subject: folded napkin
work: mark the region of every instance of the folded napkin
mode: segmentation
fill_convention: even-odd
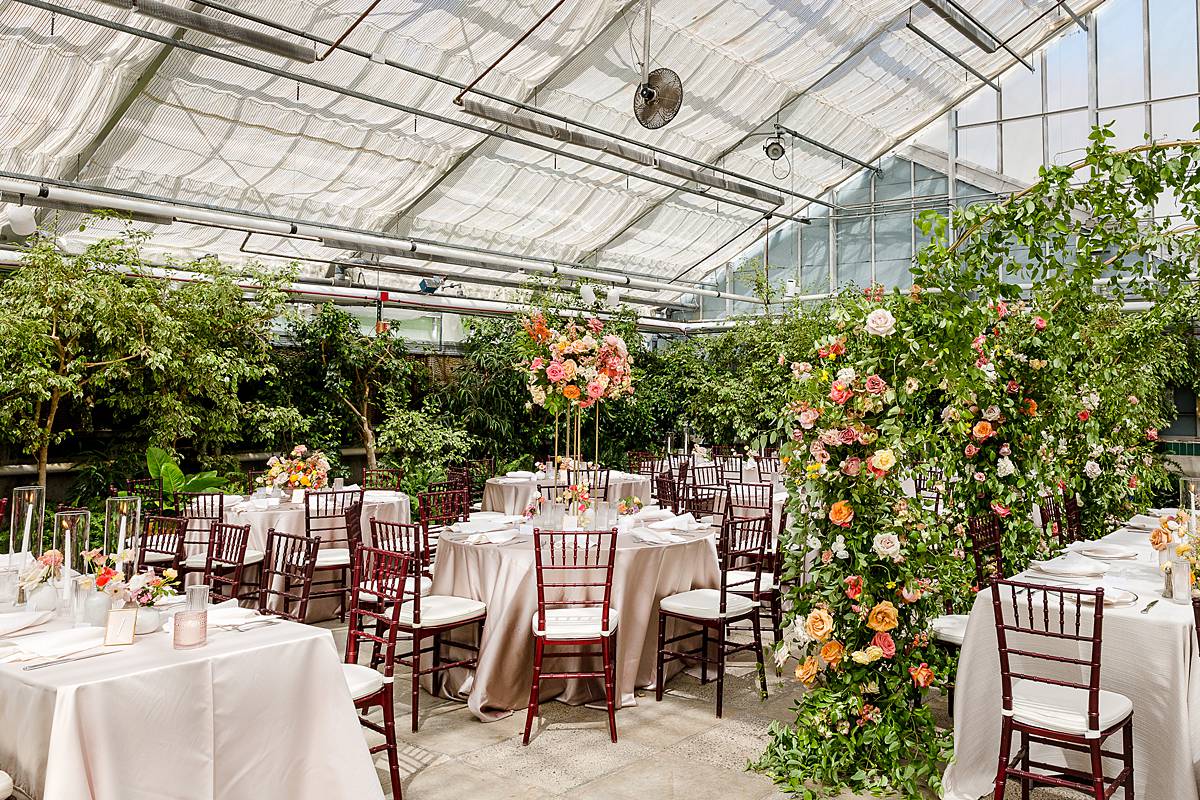
[[[501,516],[496,518],[472,519],[467,521],[457,522],[450,526],[450,531],[462,533],[484,533],[504,530],[510,528],[522,519],[520,517],[508,516]]]
[[[773,502],[777,503],[781,502],[785,502],[788,498],[789,494],[787,491],[778,491],[773,493]]]
[[[360,486],[357,484],[347,484],[349,485],[344,485],[341,491],[355,491],[360,489]],[[327,488],[333,488],[331,486]]]
[[[396,498],[397,492],[390,490],[365,490],[363,496],[365,501],[388,501]]]
[[[93,627],[85,627],[51,631],[29,635],[12,640],[11,644],[15,645],[19,653],[26,658],[58,658],[72,655],[104,645],[105,629]]]
[[[1047,574],[1074,577],[1086,577],[1101,576],[1107,573],[1109,569],[1109,565],[1084,556],[1070,550],[1062,556],[1046,561],[1033,561],[1031,565],[1038,570]]]
[[[656,507],[647,507],[633,516],[634,521],[648,523],[669,519],[675,516],[669,509],[664,509]]]
[[[0,636],[6,636],[22,630],[42,624],[53,616],[53,611],[21,611],[13,613],[0,614]]]
[[[671,530],[686,531],[694,530],[703,527],[696,519],[692,513],[689,512],[684,514],[650,523],[648,527],[656,531],[667,531]]]
[[[637,540],[645,543],[661,545],[673,543],[685,542],[685,538],[671,532],[653,530],[649,528],[640,528],[632,531],[632,536]]]
[[[516,531],[509,529],[507,530],[483,532],[470,535],[463,540],[467,543],[473,545],[490,544],[503,544],[513,539],[516,535]]]
[[[215,605],[210,605],[207,610],[207,628],[243,624],[259,617],[257,610],[239,607],[236,601],[232,600]],[[174,616],[163,623],[163,630],[169,633],[173,631]]]
[[[534,472],[518,470],[516,471],[510,471],[506,473],[505,477],[512,478],[531,479],[536,477]]]

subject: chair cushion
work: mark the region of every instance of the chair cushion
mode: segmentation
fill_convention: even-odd
[[[350,549],[346,548],[329,548],[319,550],[317,556],[315,567],[319,569],[324,568],[349,567],[351,563]]]
[[[933,636],[937,641],[962,647],[967,627],[968,615],[942,615],[932,621]]]
[[[169,563],[173,561],[175,556],[170,554],[150,552],[144,552],[142,556],[143,562],[151,565]]]
[[[486,606],[483,602],[467,598],[441,595],[429,595],[421,599],[420,627],[434,627],[469,621],[483,617],[486,613]],[[413,601],[408,601],[401,607],[400,620],[402,625],[412,627]]]
[[[741,594],[748,594],[755,591],[754,583],[755,577],[755,572],[750,570],[731,570],[726,573],[727,584],[729,591]],[[764,569],[758,580],[758,592],[765,593],[777,588],[773,573],[769,570]]]
[[[1089,731],[1087,715],[1088,703],[1088,691],[1079,688],[1058,686],[1029,680],[1017,680],[1013,685],[1013,719],[1018,722],[1064,733],[1086,735]],[[1130,699],[1118,693],[1101,690],[1099,694],[1099,730],[1105,730],[1122,721],[1132,713],[1133,705]]]
[[[715,619],[720,618],[720,591],[715,589],[696,589],[663,598],[660,602],[660,610],[668,612],[698,618]],[[725,616],[739,615],[753,609],[757,604],[748,598],[728,592],[726,599],[726,609]]]
[[[406,580],[405,592],[410,594],[414,592],[414,586],[419,585],[420,593],[423,598],[431,592],[433,580],[424,576],[408,576]],[[360,593],[360,599],[366,602],[378,602],[378,597],[370,591],[373,587],[375,582],[371,581],[364,584],[364,591]],[[424,618],[424,608],[422,608],[422,615]],[[419,580],[419,584],[413,583]]]
[[[191,570],[203,570],[206,564],[206,553],[200,552],[189,556],[184,562],[184,566]],[[265,554],[261,551],[247,548],[242,564],[247,565],[261,562]]]
[[[342,663],[343,672],[351,697],[356,700],[373,694],[381,689],[384,684],[384,676],[376,670],[363,665]]]
[[[533,635],[554,639],[586,639],[609,635],[617,629],[619,610],[610,607],[607,631],[602,629],[602,611],[598,606],[585,608],[552,608],[546,610],[546,629],[541,631],[538,626],[538,616],[536,611],[532,618]]]

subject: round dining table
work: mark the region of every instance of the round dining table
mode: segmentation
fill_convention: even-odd
[[[273,505],[266,506],[259,499],[228,496],[225,501],[223,521],[230,524],[250,525],[248,549],[262,551],[265,547],[268,531],[272,529],[282,532],[298,535],[305,534],[305,503],[294,503],[285,499]],[[363,541],[370,544],[370,518],[374,517],[382,521],[401,522],[411,522],[411,501],[406,493],[387,490],[365,490],[363,498],[363,507],[361,519]],[[321,534],[323,539],[329,538],[329,532],[324,530]]]
[[[548,484],[554,481],[550,478],[540,478],[530,473],[491,477],[486,482],[481,506],[481,510],[513,515],[521,515],[539,492],[539,483]],[[607,498],[599,498],[614,502],[633,496],[648,504],[651,496],[651,476],[610,470]]]
[[[481,720],[492,721],[528,705],[534,657],[532,621],[538,607],[533,537],[527,526],[506,542],[473,544],[469,533],[444,533],[440,540],[431,594],[469,597],[486,603],[487,616],[479,646],[478,666],[475,670],[449,669],[442,690],[449,697],[465,698],[472,712]],[[612,608],[619,621],[617,637],[617,687],[620,706],[635,705],[635,689],[655,685],[658,609],[659,600],[671,594],[702,588],[719,588],[720,578],[714,528],[706,527],[689,532],[671,531],[668,543],[647,542],[637,530],[618,534],[611,599]],[[577,705],[604,700],[602,679],[543,680],[541,697]],[[579,665],[578,659],[562,659],[564,669]],[[685,629],[670,623],[668,637]],[[466,627],[456,633],[473,637],[474,628]],[[680,662],[674,663],[671,674],[683,668]],[[432,681],[426,677],[427,691]]]

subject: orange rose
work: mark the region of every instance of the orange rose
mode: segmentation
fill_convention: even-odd
[[[927,688],[932,684],[935,678],[934,673],[925,662],[922,662],[919,667],[909,667],[910,675],[914,684],[918,688]]]
[[[890,601],[882,601],[872,608],[867,618],[867,627],[873,630],[884,632],[894,629],[898,623],[898,611]]]
[[[973,436],[979,441],[983,441],[989,438],[995,433],[992,424],[986,420],[981,420],[974,425],[972,432]]]
[[[814,656],[809,656],[805,661],[797,665],[795,672],[796,678],[802,682],[805,686],[810,688],[814,684],[819,673],[819,664],[817,660]]]
[[[1150,533],[1149,541],[1154,550],[1158,551],[1162,551],[1166,549],[1168,545],[1173,539],[1170,532],[1160,526]]]
[[[563,396],[570,400],[575,400],[579,398],[580,394],[580,390],[578,386],[571,384],[569,384],[563,387],[562,392]]]
[[[829,520],[834,524],[840,527],[849,527],[854,518],[855,513],[852,505],[847,501],[836,501],[831,507],[828,514]]]
[[[1038,406],[1035,400],[1028,398],[1025,401],[1026,405],[1025,412],[1028,416],[1033,417],[1037,415],[1037,410]]]
[[[809,613],[806,619],[805,628],[809,636],[818,641],[823,642],[830,637],[833,627],[833,620],[828,611],[823,608],[819,608]]]
[[[844,646],[839,642],[835,640],[830,640],[821,647],[820,654],[821,659],[831,666],[835,666],[839,664],[843,657],[844,653]]]

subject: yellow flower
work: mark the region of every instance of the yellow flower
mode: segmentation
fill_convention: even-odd
[[[870,645],[864,650],[854,651],[851,655],[852,660],[859,664],[866,665],[878,660],[883,657],[883,651],[878,645]]]
[[[872,458],[873,465],[878,469],[887,471],[896,465],[896,457],[891,449],[884,449],[875,452]]]
[[[871,610],[868,616],[867,627],[876,631],[885,632],[894,629],[898,624],[898,614],[897,610],[890,601],[882,601]]]

